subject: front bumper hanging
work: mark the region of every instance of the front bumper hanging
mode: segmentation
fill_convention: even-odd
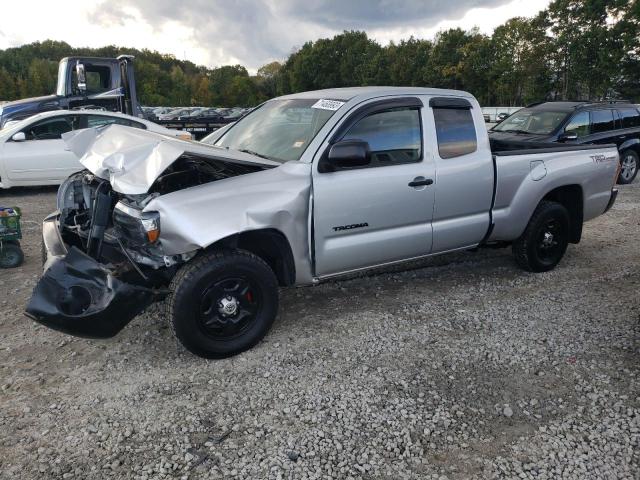
[[[57,216],[51,216],[44,220],[43,237],[46,270],[36,286],[26,309],[26,314],[36,321],[50,328],[73,335],[91,338],[108,338],[114,336],[149,305],[160,298],[159,292],[146,287],[126,283],[116,278],[108,268],[74,247],[67,249],[59,235]]]

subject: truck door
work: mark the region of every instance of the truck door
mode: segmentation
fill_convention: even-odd
[[[12,182],[24,182],[32,184],[54,182],[61,182],[71,174],[83,168],[75,154],[66,149],[66,145],[60,136],[64,133],[77,129],[79,125],[78,115],[58,115],[44,119],[25,127],[22,131],[25,135],[25,141],[7,141],[2,151],[7,175]]]
[[[425,255],[431,252],[432,232],[431,225],[434,197],[432,184],[435,172],[430,150],[425,148],[422,131],[423,103],[418,97],[394,97],[382,100],[372,101],[358,107],[343,120],[321,150],[313,165],[313,214],[315,273],[319,277],[345,272]],[[367,141],[370,153],[370,164],[339,168],[325,167],[331,147],[346,141]]]
[[[488,231],[491,221],[490,214],[494,188],[494,167],[488,137],[479,106],[464,98],[454,97],[433,97],[429,100],[430,114],[426,116],[426,142],[437,146],[435,155],[437,167],[437,176],[435,186],[435,204],[432,221],[433,231],[433,253],[441,252],[474,246],[481,242]]]

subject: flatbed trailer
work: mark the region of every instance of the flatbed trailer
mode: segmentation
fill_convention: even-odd
[[[222,123],[218,121],[216,122],[199,121],[195,120],[190,121],[176,120],[155,120],[154,122],[166,128],[182,130],[190,132],[195,140],[199,140],[220,128],[231,122]]]

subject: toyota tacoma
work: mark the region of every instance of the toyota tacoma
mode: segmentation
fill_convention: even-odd
[[[559,263],[570,243],[579,243],[584,223],[606,212],[615,201],[619,159],[615,145],[540,145],[527,149],[502,143],[499,151],[491,146],[479,104],[472,95],[461,91],[420,88],[362,87],[298,93],[270,100],[208,140],[212,145],[170,138],[119,125],[66,133],[67,144],[80,158],[86,170],[70,177],[59,189],[56,210],[43,223],[44,272],[27,307],[27,314],[38,322],[66,333],[95,338],[112,337],[153,301],[162,300],[176,336],[188,350],[203,357],[218,358],[233,355],[252,347],[266,335],[278,312],[278,287],[309,285],[344,274],[438,254],[487,246],[512,246],[516,263],[532,273],[551,270]]]

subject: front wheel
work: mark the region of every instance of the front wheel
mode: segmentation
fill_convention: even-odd
[[[559,203],[550,201],[542,201],[535,210],[522,236],[513,243],[513,251],[516,261],[523,269],[533,272],[544,272],[553,269],[560,261],[564,255],[568,246],[569,234],[569,215],[567,209]]]
[[[211,252],[198,257],[180,270],[173,280],[171,286],[172,293],[167,301],[168,313],[176,337],[190,352],[205,358],[224,358],[240,353],[257,344],[268,332],[277,314],[278,306],[278,286],[276,277],[270,267],[257,256],[242,250]]]
[[[621,153],[620,156],[621,168],[617,183],[620,184],[628,184],[632,182],[635,178],[638,172],[639,162],[639,157],[637,153],[631,150],[628,150]]]

